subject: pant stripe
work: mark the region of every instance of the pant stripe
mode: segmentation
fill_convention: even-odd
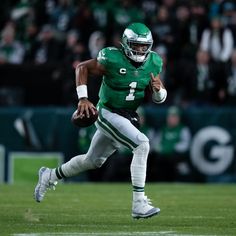
[[[138,145],[130,139],[124,135],[116,128],[103,116],[101,110],[100,112],[100,116],[99,116],[102,122],[105,122],[110,129],[116,133],[119,137],[128,143],[132,146],[132,149],[136,148]]]
[[[108,122],[103,122],[106,120],[102,119],[101,121],[100,116],[97,121],[98,125],[109,133],[114,138],[119,142],[121,143],[130,149],[133,149],[138,146],[135,143],[135,146],[130,143],[127,139],[128,138],[124,139],[123,137],[119,137],[121,136],[119,132],[118,134],[115,129],[111,128],[107,123]]]

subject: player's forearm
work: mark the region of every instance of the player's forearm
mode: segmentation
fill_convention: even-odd
[[[88,71],[88,69],[85,63],[81,63],[77,66],[76,70],[75,75],[76,73],[76,87],[82,85],[87,85]]]
[[[76,70],[76,89],[79,100],[81,98],[87,98],[88,96],[87,88],[88,76],[93,75],[95,75],[97,71],[96,64],[96,60],[92,59],[80,63],[77,67]]]
[[[85,64],[82,63],[78,65],[76,69],[76,89],[78,97],[78,99],[83,98],[87,98],[88,96],[87,86],[88,70]]]
[[[78,65],[76,69],[76,87],[77,93],[79,98],[83,97],[87,97],[87,84],[88,78],[90,75],[99,76],[103,75],[105,73],[105,69],[96,59],[92,59],[83,62]],[[82,92],[82,96],[81,94]]]

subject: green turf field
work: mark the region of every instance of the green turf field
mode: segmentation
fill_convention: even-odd
[[[128,235],[142,236],[165,235],[173,236],[186,235],[236,235],[236,185],[206,185],[174,184],[154,184],[148,183],[146,187],[146,193],[152,200],[155,205],[161,208],[161,215],[148,219],[133,220],[131,217],[131,186],[128,184],[78,184],[59,184],[56,191],[49,191],[43,203],[36,203],[32,198],[32,194],[34,187],[32,184],[24,185],[0,185],[0,236],[7,235],[24,236],[28,235],[35,236],[65,235],[100,236],[115,235],[119,236]]]

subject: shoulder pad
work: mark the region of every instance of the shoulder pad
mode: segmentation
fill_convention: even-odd
[[[118,48],[114,47],[105,47],[107,48],[103,48],[98,54],[97,59],[101,64],[106,65],[115,60],[116,60],[120,53],[120,50]]]
[[[153,51],[150,52],[150,53],[152,57],[153,62],[155,65],[162,66],[163,62],[162,58],[158,55],[159,54]]]

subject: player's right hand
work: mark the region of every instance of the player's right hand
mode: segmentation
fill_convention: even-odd
[[[95,115],[96,107],[86,98],[81,98],[78,103],[77,113],[80,118],[82,118],[86,115],[89,119],[89,114],[90,112],[88,111],[91,111],[93,115]]]

